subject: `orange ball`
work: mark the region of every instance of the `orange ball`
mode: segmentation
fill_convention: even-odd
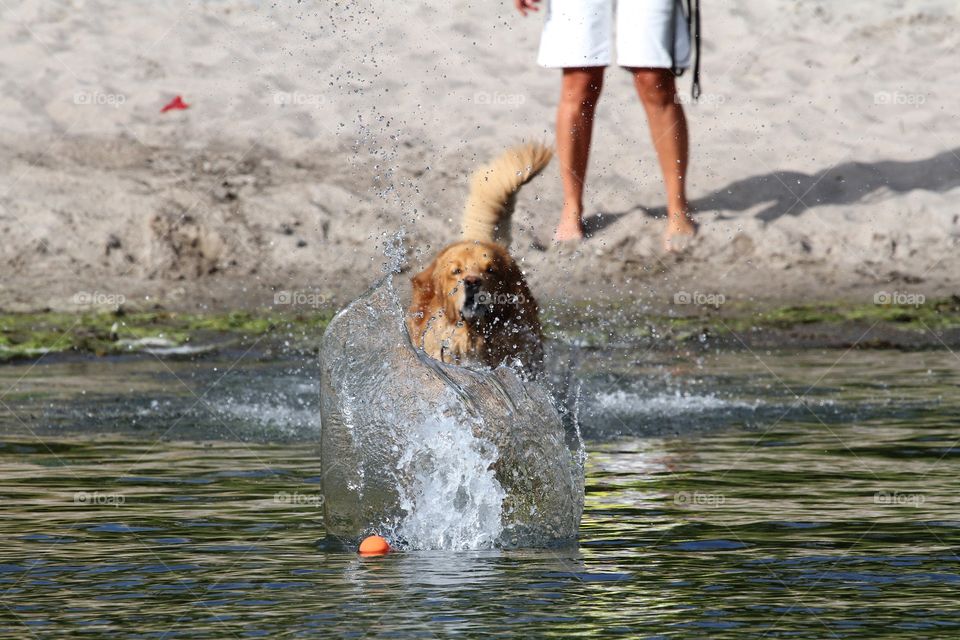
[[[359,553],[362,555],[384,555],[390,551],[390,546],[386,539],[380,536],[373,535],[366,538],[362,541],[359,547]]]

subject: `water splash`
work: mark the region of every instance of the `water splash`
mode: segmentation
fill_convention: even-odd
[[[412,484],[400,490],[400,506],[406,513],[396,532],[396,539],[406,541],[413,548],[438,549],[481,549],[494,547],[503,530],[501,514],[506,492],[495,477],[493,466],[499,457],[496,446],[475,436],[473,430],[477,425],[471,425],[440,415],[419,425],[417,438],[408,445],[401,456],[397,469],[403,475],[412,474]]]
[[[384,254],[386,261],[382,266],[383,272],[387,274],[399,273],[407,260],[405,241],[406,232],[405,228],[401,228],[394,235],[387,237],[384,241]]]
[[[412,348],[390,275],[332,320],[321,345],[321,454],[323,473],[325,524],[328,534],[350,545],[369,533],[391,534],[402,545],[418,549],[462,549],[495,546],[545,546],[576,539],[583,507],[582,444],[570,446],[560,415],[548,390],[538,383],[520,378],[512,369],[474,370],[438,362]]]
[[[649,415],[670,417],[726,409],[754,409],[757,405],[740,400],[722,398],[712,393],[698,394],[677,390],[671,393],[642,394],[621,390],[617,390],[610,392],[599,393],[592,399],[593,409],[603,412],[611,412],[634,415]]]

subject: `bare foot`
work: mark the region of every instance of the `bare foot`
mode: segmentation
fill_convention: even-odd
[[[698,230],[697,224],[690,218],[687,212],[683,210],[669,213],[667,223],[664,233],[663,240],[664,251],[676,253],[683,252],[689,245]]]
[[[569,209],[565,208],[562,212],[560,222],[556,230],[554,237],[554,241],[559,242],[578,241],[583,239],[584,235],[582,217],[582,213],[576,209]]]

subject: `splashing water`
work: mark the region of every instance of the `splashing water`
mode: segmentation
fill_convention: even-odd
[[[406,230],[402,228],[391,236],[387,237],[384,241],[384,254],[386,261],[381,267],[383,272],[387,274],[399,273],[406,260],[406,254],[404,241],[406,234]]]
[[[697,394],[676,390],[672,392],[643,395],[622,390],[597,394],[593,401],[597,410],[624,413],[635,415],[673,416],[724,409],[754,409],[756,404],[738,400],[731,400],[722,398],[713,393]]]
[[[494,546],[545,546],[576,539],[583,506],[583,450],[570,451],[562,421],[548,390],[538,383],[520,378],[513,369],[477,370],[436,362],[412,347],[390,275],[383,281],[337,315],[326,331],[321,348],[321,462],[323,470],[325,525],[329,535],[351,545],[366,534],[385,534],[401,547],[420,549],[470,549]]]
[[[473,433],[473,425],[462,424],[453,419],[440,415],[420,425],[418,441],[412,442],[402,454],[397,471],[412,470],[413,484],[400,491],[400,506],[407,513],[396,532],[397,539],[408,541],[413,548],[478,549],[494,547],[502,532],[501,512],[506,493],[496,478],[492,466],[499,456],[495,446],[476,437]]]

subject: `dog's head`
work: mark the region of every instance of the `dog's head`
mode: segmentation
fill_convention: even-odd
[[[451,245],[444,249],[426,269],[412,278],[414,306],[428,315],[437,308],[442,308],[447,319],[452,322],[463,321],[469,325],[476,326],[497,317],[512,315],[511,307],[521,306],[528,301],[529,293],[519,268],[506,250],[498,244],[472,241],[465,241]]]

